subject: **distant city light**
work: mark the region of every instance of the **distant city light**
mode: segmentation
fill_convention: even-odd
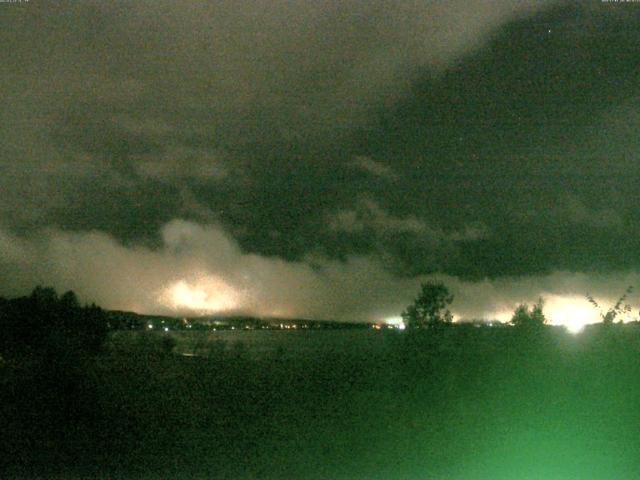
[[[384,322],[386,325],[399,330],[405,330],[406,326],[401,316],[394,316],[394,317],[390,317],[385,319]]]

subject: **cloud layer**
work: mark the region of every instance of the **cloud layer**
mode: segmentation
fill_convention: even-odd
[[[162,246],[156,249],[139,246],[126,246],[105,234],[97,232],[70,233],[58,230],[49,230],[32,239],[16,238],[4,233],[0,234],[0,267],[5,278],[11,278],[17,294],[35,279],[60,290],[75,289],[84,301],[94,301],[109,308],[169,314],[199,315],[205,313],[242,313],[255,315],[357,321],[381,321],[398,316],[413,299],[422,281],[433,280],[444,281],[455,295],[453,310],[458,320],[485,319],[509,320],[515,306],[522,302],[534,303],[540,295],[548,299],[548,314],[553,321],[563,322],[562,316],[586,307],[586,293],[597,291],[599,301],[608,306],[631,284],[636,284],[640,278],[638,274],[593,276],[559,272],[552,275],[478,282],[465,282],[450,276],[425,276],[417,278],[399,278],[390,273],[379,261],[371,257],[354,257],[342,262],[316,257],[297,262],[289,262],[244,252],[233,238],[218,225],[201,225],[181,220],[174,220],[165,225],[161,230]],[[585,313],[596,322],[598,312],[592,309]]]

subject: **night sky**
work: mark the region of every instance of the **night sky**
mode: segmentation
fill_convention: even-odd
[[[388,0],[215,1],[51,2],[0,3],[0,104],[0,296],[25,294],[38,283],[76,291],[82,299],[110,308],[162,313],[232,312],[354,321],[381,320],[398,315],[416,294],[421,280],[442,279],[456,295],[452,308],[457,318],[507,319],[517,304],[545,297],[548,315],[558,324],[574,317],[597,319],[598,312],[585,302],[588,292],[607,305],[640,279],[640,3],[591,1],[565,2],[487,0],[403,2]]]

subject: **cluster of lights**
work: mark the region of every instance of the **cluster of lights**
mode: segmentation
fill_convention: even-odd
[[[294,324],[282,324],[282,322],[279,326],[280,329],[297,329],[298,327],[298,325]],[[304,326],[303,328],[305,328]]]
[[[402,318],[400,317],[392,317],[385,319],[383,323],[374,323],[371,328],[375,330],[390,329],[401,330],[405,330],[406,326]]]
[[[148,323],[147,325],[147,329],[149,330],[153,330],[154,328],[154,324],[152,323]],[[164,325],[163,327],[162,325],[162,330],[165,332],[169,332],[170,330],[169,326]],[[164,324],[164,320],[162,323]]]

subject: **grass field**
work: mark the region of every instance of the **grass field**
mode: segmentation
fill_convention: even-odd
[[[116,341],[96,358],[77,365],[48,363],[45,359],[34,359],[31,364],[2,366],[3,478],[246,479],[638,479],[640,466],[640,334],[633,328],[619,327],[572,336],[552,328],[534,335],[521,335],[510,328],[453,328],[432,334],[397,334],[352,341],[350,347],[309,354],[309,350],[290,348],[261,356],[251,355],[247,347],[211,348],[207,357],[189,357],[163,351],[160,337],[137,334]]]

